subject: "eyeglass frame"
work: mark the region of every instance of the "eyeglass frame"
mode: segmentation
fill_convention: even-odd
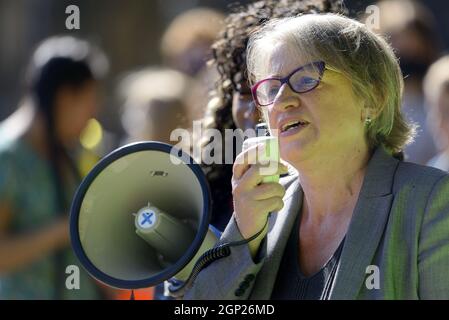
[[[273,104],[274,100],[267,104],[260,104],[257,95],[257,90],[260,85],[264,82],[271,80],[276,80],[280,81],[281,85],[279,89],[285,84],[289,86],[292,91],[299,94],[309,92],[313,90],[318,87],[322,80],[322,78],[326,69],[340,73],[339,71],[328,67],[324,61],[315,61],[310,63],[303,65],[295,69],[286,76],[281,78],[277,77],[271,77],[263,79],[254,84],[251,88],[251,93],[256,104],[261,107],[265,107]],[[303,69],[312,65],[318,65],[320,75],[317,80],[317,84],[311,88],[307,90],[299,92],[294,89],[290,83],[290,79],[294,74]]]

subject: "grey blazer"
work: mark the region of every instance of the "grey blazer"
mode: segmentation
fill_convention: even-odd
[[[432,168],[400,161],[392,157],[382,148],[377,148],[369,162],[366,174],[346,237],[340,260],[330,294],[330,299],[449,299],[449,177],[445,172]],[[300,210],[303,196],[298,177],[294,175],[281,179],[286,189],[284,209],[270,216],[268,233],[262,244],[261,259],[256,264],[252,259],[247,245],[232,247],[230,256],[216,261],[201,271],[191,288],[186,292],[185,299],[270,299],[284,250],[294,222],[295,214]],[[233,217],[220,238],[221,243],[243,239]],[[377,274],[379,287],[367,285],[372,284]],[[372,270],[376,267],[378,272]]]

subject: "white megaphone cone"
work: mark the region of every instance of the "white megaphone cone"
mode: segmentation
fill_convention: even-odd
[[[209,229],[211,206],[210,191],[205,177],[200,167],[189,156],[167,144],[156,142],[142,142],[125,146],[116,150],[101,160],[83,181],[77,191],[71,209],[70,227],[72,246],[81,263],[92,276],[110,286],[125,289],[135,289],[153,286],[173,277],[180,280],[187,280],[197,259],[207,250],[213,247],[218,239]],[[179,161],[175,164],[171,160],[173,156]]]
[[[76,193],[71,209],[70,226],[72,246],[81,263],[92,276],[110,286],[125,289],[135,289],[153,286],[171,278],[183,281],[191,282],[203,267],[215,260],[230,254],[229,247],[246,243],[257,237],[263,230],[248,239],[215,247],[217,238],[209,227],[211,212],[211,195],[206,178],[200,167],[187,154],[167,144],[156,142],[142,142],[125,146],[114,151],[101,160],[82,182]],[[270,153],[264,157],[278,161],[279,154],[277,138],[265,137],[258,140],[248,140],[246,146],[262,142],[267,144]],[[181,286],[169,291],[175,296],[180,296],[185,286]],[[273,176],[266,181],[277,181],[279,177]]]

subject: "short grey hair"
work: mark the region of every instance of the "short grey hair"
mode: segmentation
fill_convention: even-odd
[[[415,132],[414,124],[407,123],[401,112],[403,85],[403,77],[396,57],[390,45],[380,36],[369,30],[364,24],[343,16],[327,13],[329,14],[305,14],[298,17],[272,20],[258,31],[253,34],[248,45],[248,54],[247,61],[249,77],[252,82],[260,80],[269,65],[268,60],[273,48],[278,44],[286,43],[291,44],[297,54],[302,60],[311,62],[319,60],[323,60],[330,67],[339,71],[351,80],[354,93],[364,104],[365,108],[370,108],[376,116],[366,127],[366,135],[369,145],[372,149],[382,144],[392,154],[400,153],[408,143],[412,142]]]

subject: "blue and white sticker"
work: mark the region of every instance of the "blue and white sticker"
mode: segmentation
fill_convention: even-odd
[[[155,224],[157,219],[157,214],[152,210],[143,210],[139,212],[138,218],[138,222],[139,226],[143,229],[148,229],[152,228]]]

